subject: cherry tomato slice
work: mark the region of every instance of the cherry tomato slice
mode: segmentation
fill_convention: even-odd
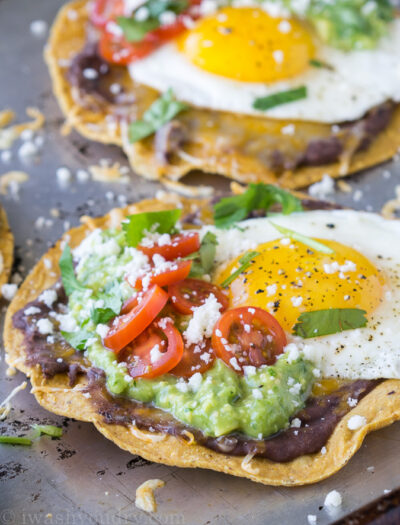
[[[107,62],[119,65],[128,65],[128,64],[146,56],[159,47],[159,43],[155,40],[149,39],[145,39],[140,42],[131,43],[127,41],[122,37],[118,37],[105,31],[101,35],[99,42],[99,53]]]
[[[149,289],[140,302],[135,306],[126,314],[117,316],[111,323],[111,327],[107,335],[104,339],[104,345],[117,353],[132,341],[149,326],[165,305],[168,299],[168,294],[158,286],[156,285]]]
[[[243,367],[250,365],[258,367],[264,364],[271,365],[275,363],[277,355],[281,354],[287,342],[285,333],[276,319],[263,309],[256,307],[239,307],[227,311],[223,314],[215,325],[212,337],[212,345],[216,355],[237,372],[243,372]]]
[[[171,319],[165,318],[152,324],[123,351],[123,359],[127,364],[129,374],[133,377],[140,377],[153,378],[166,373],[173,369],[179,362],[182,359],[184,348],[182,337],[180,333],[175,327]]]
[[[128,281],[135,289],[140,290],[143,288],[144,282],[146,288],[153,285],[157,285],[161,287],[169,285],[184,279],[189,275],[192,263],[192,261],[178,261],[169,265],[171,266],[162,272],[156,274],[157,270],[152,270],[149,275],[138,279],[132,284],[128,277]]]
[[[177,366],[176,366],[169,372],[175,376],[188,378],[198,372],[202,374],[206,372],[212,366],[215,359],[215,355],[213,350],[211,347],[211,340],[205,340],[202,345],[197,345],[193,344],[188,347],[184,347],[183,356]]]
[[[174,306],[177,311],[185,315],[193,314],[193,308],[201,306],[211,294],[215,295],[218,302],[222,305],[222,309],[219,311],[224,311],[228,308],[229,302],[227,297],[219,287],[206,281],[198,279],[188,278],[182,281],[172,284],[168,287],[168,292]]]
[[[118,16],[122,16],[124,13],[124,4],[123,0],[95,0],[92,5],[90,13],[90,20],[95,26],[100,28],[104,28],[108,21],[112,18]]]
[[[159,254],[167,260],[173,260],[179,257],[184,257],[199,250],[200,246],[200,240],[198,232],[192,232],[187,234],[184,233],[175,235],[171,237],[171,243],[163,245],[155,244],[151,246],[138,245],[138,249],[150,258],[155,254]]]

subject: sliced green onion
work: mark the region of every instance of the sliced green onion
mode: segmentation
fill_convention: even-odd
[[[261,253],[255,251],[251,251],[242,256],[239,260],[241,266],[227,278],[221,283],[221,288],[225,288],[231,284],[240,274],[249,268],[252,263],[253,258]]]
[[[329,254],[335,253],[333,249],[311,238],[289,229],[282,226],[276,224],[271,221],[269,223],[281,233],[286,236],[303,244],[308,246],[318,252]]]
[[[327,63],[316,59],[311,59],[309,62],[310,65],[316,68],[320,68],[330,70],[330,71],[334,71],[334,67]]]
[[[34,430],[37,437],[43,434],[53,437],[61,437],[63,433],[63,432],[62,428],[51,425],[43,425],[35,424],[31,426]]]
[[[5,435],[1,435],[0,438],[0,443],[16,445],[21,445],[28,446],[32,445],[32,441],[30,439],[23,437],[9,436]]]
[[[280,105],[296,101],[307,97],[307,86],[301,86],[293,89],[272,94],[264,97],[257,98],[253,103],[253,108],[260,110],[265,111],[274,107]]]

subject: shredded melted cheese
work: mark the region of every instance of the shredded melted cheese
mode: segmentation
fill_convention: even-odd
[[[18,184],[18,185],[25,182],[29,179],[29,175],[27,173],[20,171],[10,171],[0,176],[0,194],[5,195],[8,193],[9,186],[13,183]]]
[[[140,430],[136,427],[135,422],[133,422],[133,424],[130,428],[131,433],[137,438],[143,441],[151,443],[155,442],[159,442],[165,440],[166,438],[166,434],[154,434],[150,432],[144,432]]]
[[[136,496],[135,503],[136,507],[147,512],[157,512],[157,504],[154,495],[154,490],[161,487],[165,486],[165,481],[158,479],[149,479],[143,483],[137,488],[136,492]]]
[[[4,420],[8,415],[11,410],[11,406],[10,402],[13,397],[20,391],[25,389],[27,385],[27,381],[25,381],[13,389],[9,395],[0,403],[0,420]]]
[[[395,189],[396,197],[395,199],[392,199],[385,203],[381,210],[381,213],[385,219],[392,219],[396,218],[396,212],[400,210],[400,185],[397,185]]]
[[[16,139],[18,139],[24,130],[29,129],[33,131],[37,131],[42,128],[45,122],[45,118],[38,108],[28,107],[26,110],[27,115],[32,119],[32,121],[7,127],[15,118],[15,113],[10,109],[0,112],[0,149],[8,149],[12,146]]]
[[[115,162],[112,166],[107,166],[95,165],[89,166],[89,170],[92,176],[93,180],[101,182],[126,182],[127,178],[123,174],[121,171],[121,166],[119,162]]]
[[[241,468],[245,471],[251,474],[257,475],[259,473],[259,469],[256,467],[251,466],[251,462],[255,455],[254,453],[248,453],[243,459],[241,464]]]

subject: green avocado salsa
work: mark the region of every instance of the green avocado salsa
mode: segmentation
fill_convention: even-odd
[[[63,283],[68,277],[69,301],[68,324],[73,327],[71,331],[62,331],[62,335],[76,348],[84,350],[91,363],[105,371],[108,389],[112,394],[125,396],[154,406],[169,412],[178,420],[203,431],[207,435],[215,437],[234,432],[261,439],[289,426],[290,418],[303,407],[312,387],[314,379],[314,365],[299,355],[292,359],[290,355],[283,353],[273,366],[246,367],[244,375],[237,373],[217,357],[212,367],[203,374],[196,373],[188,380],[165,374],[153,379],[133,378],[129,375],[126,363],[118,361],[116,354],[102,345],[102,332],[108,320],[119,313],[123,301],[132,295],[132,289],[123,278],[144,254],[127,244],[124,232],[117,230],[94,230],[73,253],[78,263],[72,276],[63,271]]]

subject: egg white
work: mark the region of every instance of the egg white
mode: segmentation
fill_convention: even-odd
[[[310,67],[305,73],[287,81],[267,84],[236,81],[204,71],[191,63],[184,55],[180,53],[174,43],[167,44],[145,58],[131,64],[129,70],[131,77],[138,82],[152,87],[161,92],[172,88],[177,98],[198,107],[249,115],[260,115],[277,119],[290,119],[332,123],[358,119],[364,115],[370,108],[389,99],[400,102],[400,19],[396,19],[390,26],[389,34],[380,41],[378,47],[372,50],[344,52],[321,44],[316,58],[334,67],[334,71],[321,68]],[[305,99],[281,105],[264,112],[253,109],[252,105],[255,99],[299,86],[307,86],[308,95]]]
[[[385,274],[386,282],[383,301],[370,317],[366,327],[316,338],[302,339],[288,334],[288,340],[291,345],[289,349],[301,352],[314,363],[324,377],[332,376],[351,379],[400,378],[400,221],[389,221],[376,214],[346,210],[336,211],[314,211],[274,217],[275,223],[311,237],[334,240],[358,250]],[[218,242],[216,258],[217,266],[216,273],[230,261],[246,250],[256,249],[259,244],[282,237],[266,218],[247,221],[239,223],[240,229],[219,230],[209,226],[203,227],[201,235],[210,230],[217,234]],[[334,224],[334,228],[326,226]]]

